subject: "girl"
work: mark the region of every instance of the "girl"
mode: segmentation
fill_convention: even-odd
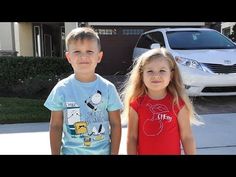
[[[125,108],[123,113],[128,119],[127,154],[140,154],[173,155],[181,155],[181,142],[185,154],[196,154],[196,149],[195,142],[191,128],[190,121],[194,119],[194,109],[185,91],[183,83],[178,68],[172,55],[164,48],[150,50],[140,56],[135,62],[133,68],[129,74],[131,75],[126,82],[122,95],[124,100]]]

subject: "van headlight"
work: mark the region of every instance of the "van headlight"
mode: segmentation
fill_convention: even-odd
[[[191,59],[181,57],[177,56],[175,58],[176,62],[180,64],[191,68],[198,69],[204,71],[200,64],[196,61]]]

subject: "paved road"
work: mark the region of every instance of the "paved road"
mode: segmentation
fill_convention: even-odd
[[[227,114],[210,114],[202,115],[202,120],[205,122],[205,126],[193,126],[193,130],[197,145],[197,154],[220,155],[236,155],[236,113],[229,113]],[[50,154],[50,150],[48,128],[48,123],[32,123],[28,124],[12,124],[0,125],[0,154],[13,154],[22,155],[20,154],[28,155],[37,154],[35,155],[46,154],[44,155]],[[122,137],[120,151],[121,156],[126,154],[126,138],[127,128],[123,126],[122,131]]]
[[[213,97],[198,97],[192,98],[195,109],[198,114],[214,114],[231,113],[236,113],[236,96],[221,96],[215,97],[215,96]]]

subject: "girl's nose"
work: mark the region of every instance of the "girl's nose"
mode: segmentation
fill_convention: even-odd
[[[153,75],[151,76],[155,77],[159,77],[161,75],[160,72],[153,72]]]

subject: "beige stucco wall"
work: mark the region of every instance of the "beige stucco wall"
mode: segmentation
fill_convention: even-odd
[[[77,25],[78,27],[77,22],[66,22],[64,23],[65,25],[65,36],[67,36],[71,30],[77,27]]]
[[[0,22],[0,50],[14,50],[13,40],[12,31],[13,33],[12,28],[12,23],[10,22]]]
[[[18,56],[33,56],[33,40],[32,23],[28,22],[19,22],[21,23],[16,22],[14,23],[15,35],[15,43],[16,51],[18,51]]]

